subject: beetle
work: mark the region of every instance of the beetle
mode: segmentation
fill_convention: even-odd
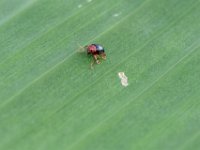
[[[85,51],[86,51],[88,56],[92,56],[93,58],[93,60],[91,62],[91,67],[92,69],[95,62],[97,63],[95,64],[99,64],[101,63],[100,60],[106,60],[106,55],[104,47],[99,44],[91,44],[87,45],[83,47],[81,47],[81,49],[83,48],[84,50]]]

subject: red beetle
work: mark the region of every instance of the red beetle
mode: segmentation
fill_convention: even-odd
[[[101,59],[106,60],[106,56],[105,51],[103,47],[104,46],[102,46],[98,44],[89,44],[91,45],[87,45],[83,47],[84,49],[87,53],[87,54],[92,56],[93,58],[92,62],[91,63],[91,68],[93,68],[94,61],[95,62],[98,64],[102,63],[100,61]]]

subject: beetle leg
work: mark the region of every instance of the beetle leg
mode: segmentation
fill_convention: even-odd
[[[97,55],[94,55],[94,59],[97,64],[100,64],[100,60],[99,62],[98,57]]]
[[[94,60],[93,58],[90,65],[91,69],[93,69],[94,61]]]

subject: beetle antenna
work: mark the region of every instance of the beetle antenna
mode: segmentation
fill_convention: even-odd
[[[85,51],[85,47],[81,46],[78,42],[77,44],[79,48],[78,47],[78,52],[84,52]]]

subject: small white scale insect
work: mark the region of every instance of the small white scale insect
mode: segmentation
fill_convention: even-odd
[[[121,82],[122,86],[127,87],[128,85],[128,77],[126,76],[124,72],[119,72],[118,75],[121,80]]]

